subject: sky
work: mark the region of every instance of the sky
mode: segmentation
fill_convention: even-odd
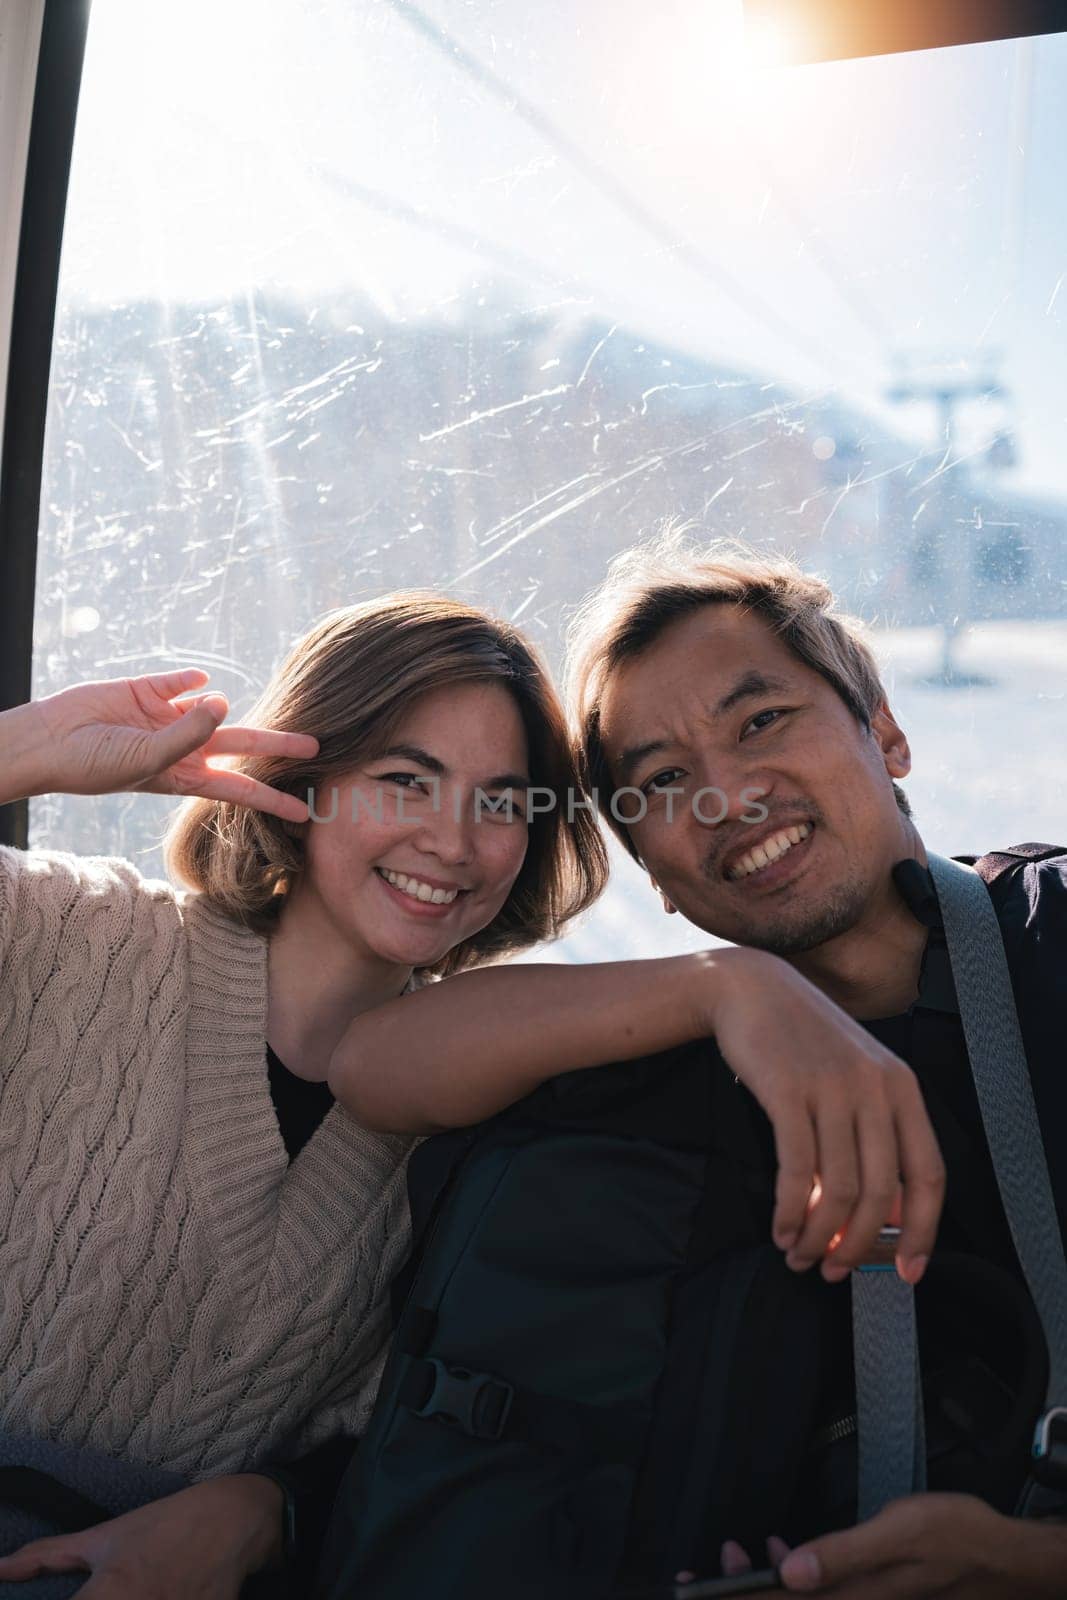
[[[314,301],[352,289],[393,317],[451,317],[482,292],[513,292],[522,306],[558,306],[560,316],[601,316],[740,372],[765,374],[806,392],[827,389],[920,441],[934,435],[933,408],[888,401],[894,376],[998,379],[1005,396],[959,408],[959,446],[979,451],[993,430],[1013,428],[1019,457],[1004,486],[1067,498],[1067,191],[1061,167],[1067,144],[1067,35],[800,68],[755,65],[744,47],[737,0],[446,0],[251,0],[94,0],[71,186],[61,288],[66,301],[217,300],[272,284]]]

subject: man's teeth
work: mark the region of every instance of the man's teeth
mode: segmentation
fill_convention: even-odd
[[[806,822],[782,830],[766,839],[744,855],[730,870],[728,876],[731,881],[736,881],[764,867],[781,856],[793,846],[809,836],[813,830],[813,824]]]
[[[425,903],[444,904],[453,902],[459,893],[458,889],[447,890],[439,888],[433,888],[428,884],[408,875],[384,869],[379,870],[384,879],[391,885],[412,898]]]

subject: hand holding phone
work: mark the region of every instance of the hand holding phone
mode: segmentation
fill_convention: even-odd
[[[772,1567],[755,1571],[751,1570],[733,1575],[709,1579],[697,1579],[683,1583],[665,1584],[638,1590],[619,1591],[613,1600],[718,1600],[723,1597],[751,1594],[767,1589],[778,1589],[782,1587],[777,1570]]]
[[[762,1590],[781,1588],[781,1583],[776,1569],[768,1568],[707,1580],[698,1579],[689,1583],[675,1585],[672,1592],[675,1600],[716,1600],[721,1597],[751,1594]]]

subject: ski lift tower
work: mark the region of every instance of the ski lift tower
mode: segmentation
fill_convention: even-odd
[[[964,359],[934,359],[898,358],[898,375],[887,391],[887,399],[896,404],[927,402],[935,407],[938,447],[943,451],[932,478],[934,507],[943,555],[944,584],[940,597],[942,648],[940,669],[928,680],[949,687],[981,681],[959,669],[954,660],[955,644],[972,615],[975,556],[973,519],[960,511],[959,490],[966,470],[957,451],[956,411],[967,402],[1003,399],[1005,393],[995,366],[996,358],[989,355],[982,366]]]

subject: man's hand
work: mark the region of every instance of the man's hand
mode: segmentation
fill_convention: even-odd
[[[944,1194],[945,1169],[916,1078],[910,1068],[778,956],[759,951],[738,949],[715,952],[718,977],[708,1000],[706,1023],[728,1065],[758,1100],[773,1125],[779,1163],[773,1233],[790,1266],[802,1271],[824,1257],[822,1272],[829,1281],[839,1281],[869,1255],[902,1194],[901,1234],[897,1254],[898,1269],[908,1282],[917,1282],[933,1249]]]
[[[815,1539],[793,1550],[780,1561],[779,1574],[786,1591],[827,1594],[837,1600],[1050,1600],[1061,1600],[1067,1593],[1067,1526],[1005,1517],[974,1496],[927,1493],[895,1501],[872,1519],[854,1528]],[[763,1600],[773,1600],[780,1590],[762,1590]],[[734,1561],[732,1571],[746,1570]]]
[[[77,1594],[85,1600],[237,1600],[245,1579],[279,1561],[282,1552],[282,1491],[272,1480],[253,1474],[240,1474],[203,1482],[82,1532],[37,1540],[0,1561],[0,1584],[17,1583],[53,1573],[86,1572],[92,1575]]]

